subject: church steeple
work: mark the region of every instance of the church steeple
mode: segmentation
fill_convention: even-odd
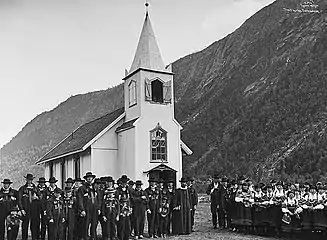
[[[154,33],[149,16],[147,9],[146,14],[142,30],[140,36],[137,48],[135,54],[133,62],[129,71],[129,74],[133,72],[139,68],[144,68],[148,69],[153,70],[165,71],[165,66],[161,56],[157,42]],[[148,5],[145,6],[148,7]]]

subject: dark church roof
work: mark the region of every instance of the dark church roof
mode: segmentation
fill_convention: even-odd
[[[134,118],[136,119],[133,119],[124,123],[116,129],[117,134],[119,132],[121,132],[127,130],[134,127],[133,123],[134,125],[134,122],[139,118]]]
[[[100,133],[120,116],[124,113],[124,108],[121,108],[99,118],[89,122],[79,127],[65,138],[45,155],[41,159],[37,161],[37,165],[48,160],[56,159],[64,156],[83,151],[85,150],[84,147],[85,146]]]

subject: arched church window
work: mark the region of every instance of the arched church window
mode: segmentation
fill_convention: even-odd
[[[164,129],[163,130],[159,124],[158,124],[155,129],[154,129],[150,131],[151,151],[151,161],[167,162],[167,133]]]
[[[158,80],[155,80],[151,82],[152,96],[152,101],[155,102],[163,103],[163,84],[162,82]]]
[[[130,81],[128,88],[129,94],[129,105],[130,107],[136,105],[137,103],[136,88],[136,81],[132,80],[131,79],[131,83]]]

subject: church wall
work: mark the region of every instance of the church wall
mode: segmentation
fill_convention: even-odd
[[[80,161],[81,177],[83,177],[84,176],[86,172],[92,171],[91,166],[91,153],[90,151],[86,151],[80,154]]]
[[[69,156],[66,161],[66,178],[65,180],[70,177],[74,179],[74,166],[73,157],[71,156]]]
[[[47,163],[45,164],[44,173],[45,173],[44,176],[46,180],[48,180],[50,176],[50,170],[49,163]]]
[[[61,162],[59,162],[63,159],[59,159],[59,161],[55,161],[53,164],[54,175],[55,177],[58,181],[56,184],[60,187],[61,185]]]
[[[117,135],[115,131],[117,127],[123,123],[122,119],[119,123],[108,131],[95,142],[93,143],[91,147],[92,165],[93,173],[99,176],[111,175],[112,177],[117,171],[118,146]]]
[[[136,152],[135,143],[135,128],[131,128],[131,129],[118,133],[118,160],[117,173],[114,175],[116,179],[119,177],[123,174],[125,174],[131,178],[131,179],[136,180],[136,171],[135,156]]]
[[[143,172],[153,168],[162,163],[161,161],[153,162],[150,161],[151,157],[150,138],[150,131],[155,128],[158,122],[163,129],[167,131],[167,158],[168,162],[163,162],[168,166],[176,170],[177,172],[176,176],[177,184],[182,174],[182,162],[180,144],[180,133],[179,126],[174,123],[172,119],[160,118],[160,115],[156,117],[154,116],[150,119],[145,118],[140,119],[137,123],[137,131],[138,133],[136,139],[137,148],[136,161],[137,161],[136,168],[137,178],[142,179],[145,183],[149,177]]]

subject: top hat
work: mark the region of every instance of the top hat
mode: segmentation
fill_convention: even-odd
[[[187,182],[187,179],[184,177],[183,176],[180,180],[180,182]]]
[[[10,179],[5,179],[1,182],[4,184],[12,184],[14,182],[10,181]]]
[[[143,185],[142,181],[141,180],[137,180],[135,183],[135,185],[140,185],[138,186]]]
[[[74,180],[72,178],[68,178],[65,182],[66,183],[74,183]]]
[[[74,182],[82,182],[85,181],[80,178],[76,178],[75,177]]]
[[[46,183],[46,179],[44,177],[40,177],[38,181],[36,182],[41,183]]]
[[[92,177],[93,179],[97,176],[91,173],[93,172],[88,172],[85,174],[86,175],[82,177],[85,179],[89,177]]]
[[[155,176],[150,176],[148,182],[158,182],[157,178],[153,177]]]
[[[99,179],[101,178],[95,178],[94,181],[95,184],[102,184],[103,182]]]
[[[99,178],[95,178],[94,181],[95,184],[102,184],[103,183]]]
[[[33,180],[34,178],[33,174],[29,173],[25,176],[23,177],[27,180]]]
[[[104,176],[104,181],[107,182],[115,182],[115,181],[112,176],[106,176],[105,178]]]
[[[56,183],[58,180],[54,177],[50,177],[49,182],[50,183]]]
[[[125,174],[121,176],[120,180],[122,183],[126,183],[130,180],[127,176],[127,174],[126,176]]]

